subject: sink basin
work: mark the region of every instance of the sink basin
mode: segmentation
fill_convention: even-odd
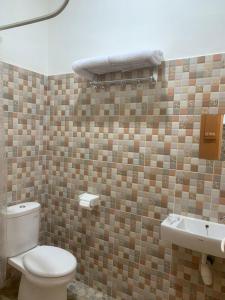
[[[221,250],[221,243],[225,236],[225,225],[193,218],[188,217],[175,214],[171,214],[161,223],[161,236],[162,240],[169,241],[179,246],[200,252],[211,255],[224,258],[225,254]]]

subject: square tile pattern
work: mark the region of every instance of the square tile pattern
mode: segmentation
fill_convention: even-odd
[[[96,89],[84,80],[78,78],[73,74],[60,75],[47,77],[0,62],[0,96],[4,111],[4,123],[6,135],[6,147],[8,170],[7,195],[8,203],[23,201],[39,201],[42,206],[41,242],[62,247],[74,253],[78,260],[77,279],[90,287],[116,299],[168,299],[206,299],[210,300],[225,299],[225,281],[224,260],[216,258],[213,268],[214,284],[209,287],[204,287],[199,274],[200,254],[189,250],[173,246],[162,241],[160,237],[160,223],[172,212],[218,222],[219,218],[225,215],[225,162],[198,159],[200,127],[200,118],[202,113],[225,113],[225,54],[216,55],[164,62],[158,69],[158,81],[155,85],[150,83],[119,85]],[[81,209],[78,204],[78,196],[83,192],[100,194],[101,206],[92,212]],[[153,71],[146,69],[122,74],[127,78],[147,76]],[[122,78],[120,73],[105,75],[105,79]]]
[[[112,298],[108,296],[103,294],[103,293],[92,288],[79,281],[75,281],[70,283],[68,287],[67,300],[112,300]],[[13,287],[7,287],[1,290],[0,295],[0,300],[17,300],[18,289],[18,285],[14,285]]]

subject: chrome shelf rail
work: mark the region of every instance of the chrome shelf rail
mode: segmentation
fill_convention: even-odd
[[[119,84],[123,85],[128,83],[141,83],[147,81],[153,81],[151,82],[155,83],[155,80],[153,76],[149,76],[151,77],[138,78],[126,79],[116,80],[100,81],[91,81],[90,84],[92,86],[97,86],[112,85]]]
[[[98,86],[103,87],[107,85],[114,85],[118,84],[123,85],[135,83],[140,84],[138,83],[143,83],[149,81],[154,84],[156,84],[158,78],[158,74],[157,69],[155,69],[152,75],[147,77],[143,77],[126,79],[111,80],[99,81],[90,81],[90,86],[97,88]]]
[[[30,19],[23,21],[13,23],[1,26],[0,27],[0,31],[4,31],[5,30],[14,28],[23,26],[28,25],[35,23],[40,22],[53,18],[57,16],[65,9],[68,4],[70,0],[64,0],[63,4],[55,11],[51,13],[38,17]]]

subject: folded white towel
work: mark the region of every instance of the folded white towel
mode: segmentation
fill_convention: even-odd
[[[125,71],[130,71],[147,67],[149,67],[161,64],[163,57],[163,53],[159,50],[153,50],[155,51],[147,50],[125,54],[119,55],[106,56],[83,59],[74,62],[72,66],[74,72],[80,76],[85,78],[89,80],[94,80],[97,75],[104,74],[112,72]]]

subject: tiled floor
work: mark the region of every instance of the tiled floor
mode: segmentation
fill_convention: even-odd
[[[74,282],[69,285],[68,292],[68,300],[112,300],[114,299],[110,297],[92,288],[91,288],[84,284],[80,282]]]
[[[84,284],[80,282],[74,282],[69,285],[68,292],[68,300],[111,300],[113,299],[109,297],[100,292],[95,290],[96,289],[91,288]],[[17,300],[18,285],[13,288],[6,288],[2,290],[0,290],[0,300]]]

